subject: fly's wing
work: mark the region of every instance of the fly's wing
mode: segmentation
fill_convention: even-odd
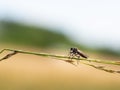
[[[78,54],[84,58],[88,58],[89,57],[82,52],[83,51],[78,50]]]

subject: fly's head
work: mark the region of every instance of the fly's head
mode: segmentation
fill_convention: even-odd
[[[74,54],[78,52],[77,48],[70,48],[70,53],[73,53]]]

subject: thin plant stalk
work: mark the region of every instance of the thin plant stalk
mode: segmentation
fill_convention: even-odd
[[[99,63],[106,64],[116,65],[120,66],[120,62],[112,61],[107,61],[109,60],[105,61],[101,60],[90,59],[86,59],[78,58],[80,59],[76,58],[72,58],[72,60],[71,60],[69,60],[69,56],[65,56],[55,55],[45,53],[41,53],[26,51],[21,50],[9,49],[4,49],[0,51],[0,54],[4,52],[5,51],[11,51],[12,53],[7,54],[7,55],[0,59],[0,61],[10,58],[10,57],[19,53],[25,54],[29,54],[34,55],[48,57],[53,57],[59,59],[57,60],[61,60],[69,63],[75,66],[77,65],[73,63],[75,62],[73,60],[78,60],[86,61]],[[83,62],[82,63],[84,64],[92,67],[97,69],[105,71],[111,73],[119,73],[120,75],[120,71],[113,70],[104,68],[103,66],[95,66],[95,65]]]
[[[59,58],[68,59],[69,57],[70,56],[65,56],[55,55],[44,53],[40,53],[27,51],[20,50],[10,49],[4,49],[0,51],[0,54],[5,51],[11,51],[24,54],[28,54],[40,56],[49,57],[53,57],[58,58],[61,59]],[[86,59],[80,58],[81,59],[75,58],[71,58],[74,60],[80,60],[93,62],[105,64],[117,65],[120,66],[120,62],[115,61],[103,60],[89,59],[90,58]]]

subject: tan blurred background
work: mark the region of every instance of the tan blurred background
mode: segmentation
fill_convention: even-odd
[[[32,1],[34,0],[28,1],[6,0],[4,1],[0,1],[0,32],[0,50],[7,48],[28,51],[42,53],[46,53],[58,55],[65,55],[67,56],[71,47],[77,47],[84,52],[91,58],[103,60],[109,60],[118,61],[120,60],[119,35],[119,29],[113,20],[115,20],[118,18],[114,18],[117,14],[115,11],[112,17],[109,12],[104,14],[103,9],[110,10],[114,11],[114,9],[119,9],[120,7],[113,7],[117,5],[119,6],[120,2],[108,1],[102,1],[100,3],[93,0],[89,5],[82,1],[70,1],[69,5],[67,0],[66,1],[56,2],[54,0],[48,1]],[[10,58],[0,62],[0,90],[120,90],[120,75],[118,74],[110,73],[96,69],[92,67],[82,64],[82,60],[77,67],[69,63],[60,60],[55,58],[46,57],[24,54],[17,54]],[[102,65],[109,69],[119,70],[120,66]],[[95,14],[94,15],[95,11],[93,7],[99,8],[101,13],[103,14]],[[0,56],[1,58],[10,52],[4,51]],[[76,8],[81,16],[77,16],[78,20],[74,17],[79,14],[74,12]],[[91,8],[94,12],[89,12],[88,8]],[[108,18],[105,18],[107,15],[113,18],[112,19]],[[100,9],[102,2],[104,3],[104,6]],[[85,17],[92,18],[86,21]],[[79,10],[83,10],[83,13],[79,12]],[[115,30],[110,28],[116,27]],[[87,4],[89,7],[84,7]],[[99,64],[93,63],[97,66]],[[83,6],[79,7],[79,4]],[[67,16],[62,15],[66,14]],[[89,1],[86,2],[89,3]],[[96,15],[96,17],[93,16]]]

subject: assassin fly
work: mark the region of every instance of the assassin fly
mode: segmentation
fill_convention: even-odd
[[[70,48],[70,53],[69,51],[70,57],[69,58],[71,59],[75,57],[77,57],[79,59],[81,57],[85,58],[86,60],[88,57],[88,56],[78,49],[76,48]]]

